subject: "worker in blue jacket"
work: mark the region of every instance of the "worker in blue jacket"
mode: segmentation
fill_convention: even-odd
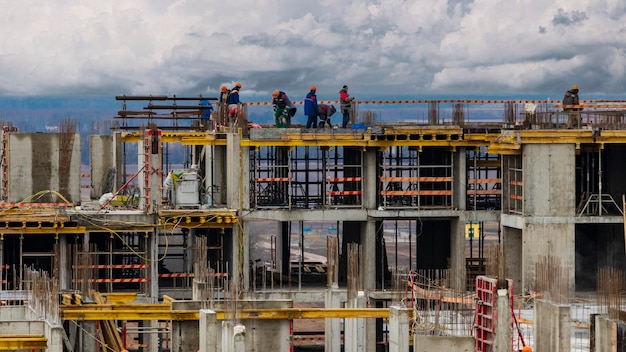
[[[239,97],[239,93],[241,89],[242,85],[241,83],[237,82],[235,86],[230,90],[228,97],[228,101],[229,117],[231,124],[237,119],[239,111],[241,107],[241,102]]]
[[[319,112],[319,108],[316,95],[316,86],[311,86],[309,92],[306,96],[304,103],[304,113],[307,117],[307,121],[306,126],[307,129],[312,128],[317,128],[317,120]]]

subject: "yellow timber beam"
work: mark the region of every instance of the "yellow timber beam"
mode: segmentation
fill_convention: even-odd
[[[83,320],[87,321],[106,320],[125,320],[136,321],[159,320],[170,320],[185,321],[199,320],[199,310],[180,310],[172,311],[169,304],[161,304],[162,308],[151,307],[146,310],[146,305],[140,304],[135,305],[117,304],[115,305],[99,305],[65,306],[61,307],[60,317],[64,320]],[[253,320],[307,319],[342,318],[389,318],[389,309],[383,308],[284,308],[282,309],[246,309],[239,311],[234,317],[232,312],[228,312],[221,310],[216,310],[217,319],[222,320],[230,319]]]
[[[46,350],[48,346],[47,345],[47,338],[42,335],[35,335],[13,334],[0,334],[0,350],[6,351],[31,350]]]

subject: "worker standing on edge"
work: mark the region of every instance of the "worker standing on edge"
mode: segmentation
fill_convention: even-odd
[[[307,117],[307,121],[306,126],[307,129],[311,128],[317,128],[317,119],[319,112],[319,108],[316,95],[316,86],[311,86],[309,92],[306,96],[304,103],[304,113]]]
[[[567,128],[570,129],[576,127],[580,127],[580,115],[578,112],[583,109],[579,103],[579,98],[578,94],[579,90],[577,85],[573,85],[572,88],[565,93],[562,101],[563,111],[567,113],[568,122],[567,123]]]
[[[355,98],[349,96],[348,91],[348,86],[344,85],[339,93],[340,97],[340,108],[343,115],[342,128],[346,128],[350,119],[351,109],[351,105]]]
[[[229,117],[231,122],[235,122],[241,109],[242,104],[240,100],[239,93],[242,87],[241,83],[237,82],[233,88],[231,89],[228,97],[229,101]]]

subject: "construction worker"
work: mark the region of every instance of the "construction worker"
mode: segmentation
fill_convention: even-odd
[[[226,85],[222,85],[220,88],[219,105],[219,113],[218,124],[222,126],[227,125],[228,119],[228,114],[229,108],[228,110],[229,100],[230,90],[228,90]]]
[[[241,83],[237,82],[234,87],[230,91],[228,97],[229,107],[228,105],[229,113],[229,117],[231,122],[235,121],[238,113],[242,104],[240,100],[239,93],[242,87]]]
[[[343,115],[342,128],[346,128],[350,120],[350,116],[352,108],[351,105],[355,98],[349,96],[348,91],[348,86],[344,85],[339,93],[340,97],[340,109]]]
[[[201,125],[200,127],[205,130],[209,128],[209,123],[213,109],[211,102],[207,99],[202,99],[200,105],[202,106],[201,111]]]
[[[324,128],[327,123],[328,127],[332,127],[331,120],[330,121],[331,116],[337,111],[333,105],[321,104],[319,106],[319,115],[318,115],[320,120],[319,124],[319,128]]]
[[[317,128],[317,120],[319,112],[319,108],[316,95],[316,86],[311,86],[309,92],[306,96],[304,103],[304,113],[307,118],[306,128]]]
[[[272,95],[273,99],[272,104],[274,110],[274,114],[275,122],[277,128],[285,128],[290,127],[291,123],[291,118],[295,115],[296,111],[295,107],[288,97],[286,93],[282,91],[274,91]]]
[[[562,102],[563,110],[567,115],[568,120],[567,124],[567,128],[579,127],[580,123],[580,116],[579,111],[582,109],[579,103],[579,98],[578,94],[579,90],[577,85],[573,85],[572,88],[565,93]]]

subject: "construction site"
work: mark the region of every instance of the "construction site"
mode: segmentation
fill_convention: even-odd
[[[583,108],[565,112],[555,101],[497,100],[462,100],[364,101],[352,106],[350,128],[318,128],[262,126],[248,122],[248,111],[268,103],[246,103],[231,117],[227,106],[210,97],[118,96],[120,111],[107,122],[107,133],[89,135],[89,166],[81,162],[81,136],[72,120],[63,120],[57,133],[24,133],[5,121],[0,138],[0,350],[105,352],[262,351],[479,351],[592,351],[622,351],[626,345],[626,313],[622,299],[626,288],[625,204],[626,100],[585,100]],[[424,110],[425,121],[378,123],[372,106],[382,104]],[[485,106],[498,115],[498,120],[480,118]],[[211,104],[215,111],[207,119],[205,111]]]

